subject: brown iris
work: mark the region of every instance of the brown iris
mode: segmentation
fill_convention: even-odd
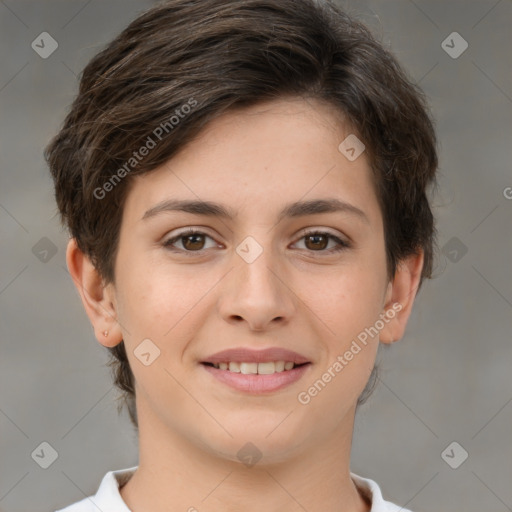
[[[328,236],[324,234],[314,234],[312,235],[307,235],[305,238],[305,243],[307,248],[310,249],[324,249],[327,247],[328,241]],[[309,248],[308,243],[309,241],[313,241],[313,246]],[[321,242],[317,241],[321,238],[323,238],[323,242]]]

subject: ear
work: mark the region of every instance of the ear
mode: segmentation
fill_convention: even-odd
[[[114,347],[122,341],[122,333],[117,318],[114,288],[112,284],[105,286],[104,281],[88,257],[78,247],[76,241],[73,237],[68,244],[66,254],[66,260],[69,271],[82,300],[84,307],[93,327],[98,342],[106,347]]]
[[[419,253],[411,255],[398,263],[396,272],[393,280],[389,282],[384,301],[384,311],[382,316],[385,326],[380,331],[380,341],[384,343],[392,343],[399,340],[403,336],[412,308],[419,284],[424,261],[424,254],[422,250]]]

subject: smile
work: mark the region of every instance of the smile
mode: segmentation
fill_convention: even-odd
[[[296,364],[292,362],[278,361],[272,362],[238,362],[202,363],[201,366],[215,379],[225,385],[236,390],[252,394],[259,394],[277,391],[296,382],[303,377],[310,367],[311,363]]]

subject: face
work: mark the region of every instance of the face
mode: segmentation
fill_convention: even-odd
[[[380,335],[367,336],[366,344],[356,340],[391,308],[391,284],[387,282],[383,222],[365,153],[352,162],[337,148],[351,132],[324,104],[299,100],[279,100],[219,117],[194,141],[164,165],[142,177],[135,177],[125,202],[111,298],[135,379],[139,424],[198,446],[216,456],[236,461],[239,449],[250,440],[269,462],[282,460],[346,431],[353,421],[354,408],[374,365]],[[267,375],[282,363],[259,366],[260,375],[247,375],[211,366],[217,352],[240,348],[256,351],[277,348],[295,353],[270,353],[271,360],[308,361],[301,367]],[[214,203],[231,215],[176,209],[170,201],[198,201]],[[254,371],[258,355],[232,353],[226,363],[248,359],[243,371]],[[341,208],[319,208],[315,201],[337,201]],[[294,203],[312,202],[309,210]]]

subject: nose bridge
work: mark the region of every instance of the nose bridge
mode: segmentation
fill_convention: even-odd
[[[273,295],[279,293],[275,275],[276,269],[280,266],[271,243],[271,238],[266,236],[264,241],[263,236],[259,236],[260,243],[254,236],[247,236],[238,246],[236,250],[239,260],[236,265],[240,276],[240,291],[256,295],[260,294]]]

